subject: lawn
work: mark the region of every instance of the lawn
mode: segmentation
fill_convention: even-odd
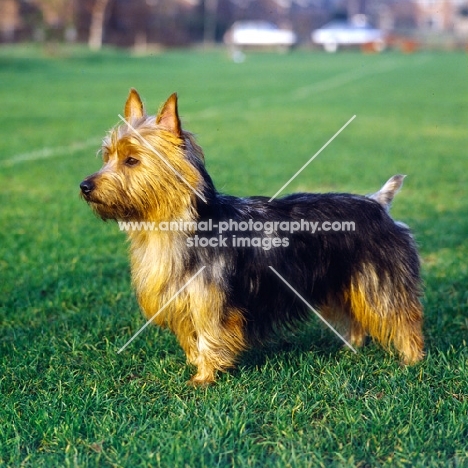
[[[465,54],[421,52],[410,56],[391,52],[375,55],[347,52],[331,55],[299,50],[287,55],[249,53],[243,63],[233,63],[223,51],[174,51],[139,58],[113,50],[94,55],[78,49],[32,49],[0,48],[0,101],[2,108],[0,134],[0,466],[144,467],[333,467],[468,466],[468,193],[468,85]],[[174,90],[178,92],[181,117],[186,128],[195,133],[205,152],[208,169],[220,191],[237,195],[272,195],[355,114],[357,118],[284,190],[374,192],[394,173],[408,175],[391,211],[394,217],[412,226],[423,263],[426,359],[415,367],[400,367],[398,359],[372,343],[355,354],[341,348],[339,340],[315,320],[297,339],[247,353],[235,371],[221,375],[214,386],[198,389],[185,385],[193,371],[172,334],[150,326],[120,355],[116,352],[144,323],[131,288],[125,237],[112,222],[102,223],[78,197],[80,181],[101,166],[96,153],[106,131],[118,121],[130,86],[138,89],[152,113]]]

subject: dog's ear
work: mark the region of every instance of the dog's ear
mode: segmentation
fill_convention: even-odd
[[[177,136],[181,136],[181,125],[178,113],[177,100],[177,94],[173,93],[167,100],[164,104],[160,109],[157,115],[156,120],[156,124],[160,126],[164,129],[172,133]]]
[[[127,99],[124,112],[126,120],[142,118],[144,115],[144,109],[143,104],[139,95],[137,91],[132,88]]]

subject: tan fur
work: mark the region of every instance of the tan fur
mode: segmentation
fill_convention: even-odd
[[[177,260],[177,245],[171,244],[177,236],[160,236],[146,233],[144,240],[135,235],[132,240],[131,255],[133,280],[139,302],[146,318],[163,327],[168,327],[176,336],[190,363],[197,366],[197,374],[192,378],[192,382],[206,384],[214,381],[216,370],[225,370],[233,366],[239,353],[247,347],[244,335],[244,320],[241,312],[234,310],[224,311],[224,292],[211,284],[203,284],[203,277],[197,278],[178,294],[177,293],[189,280],[182,267],[183,262]],[[173,300],[165,306],[173,297]]]
[[[125,119],[129,123],[112,130],[103,142],[103,168],[92,177],[96,187],[86,200],[103,219],[116,219],[138,221],[178,221],[191,222],[195,220],[193,197],[201,182],[199,174],[187,159],[182,149],[182,132],[177,111],[177,95],[170,96],[155,118],[146,116],[140,97],[135,90],[131,90],[125,106]],[[170,232],[129,230],[132,279],[140,306],[146,318],[159,326],[169,328],[176,336],[190,363],[197,366],[197,374],[191,379],[194,384],[206,384],[214,381],[216,372],[234,366],[237,355],[248,346],[244,334],[244,320],[242,312],[234,309],[226,310],[224,292],[213,284],[204,284],[202,275],[185,287],[190,278],[184,266],[183,255],[187,232]],[[193,156],[203,159],[203,152],[190,134],[185,133],[185,144]]]
[[[392,344],[400,355],[404,364],[412,364],[422,359],[423,355],[423,339],[421,327],[422,319],[422,308],[420,302],[409,302],[407,294],[401,289],[401,294],[394,294],[391,298],[385,287],[385,281],[379,281],[376,273],[372,268],[368,267],[365,273],[354,279],[350,287],[346,302],[351,319],[351,341],[358,345],[362,344],[366,333],[376,340],[387,349]]]
[[[389,294],[386,287],[386,278],[379,278],[372,266],[367,266],[364,272],[353,278],[352,282],[341,298],[334,296],[330,297],[326,303],[320,307],[320,311],[326,319],[335,324],[338,329],[349,343],[356,347],[363,346],[366,335],[369,335],[387,349],[393,346],[399,353],[404,364],[414,364],[423,358],[423,337],[421,328],[423,312],[421,304],[416,299],[408,303],[408,295],[404,293],[403,287],[401,294]]]
[[[195,194],[193,190],[198,188],[202,182],[198,173],[185,157],[181,147],[180,124],[174,123],[174,105],[175,95],[171,96],[156,118],[143,115],[143,106],[136,91],[132,90],[125,106],[125,118],[129,125],[123,125],[113,129],[103,141],[102,154],[105,165],[96,175],[97,189],[88,201],[103,219],[123,219],[154,221],[176,219],[192,219],[194,214],[189,212]],[[130,155],[140,161],[136,167],[127,167],[126,162]],[[156,121],[161,123],[155,126]]]

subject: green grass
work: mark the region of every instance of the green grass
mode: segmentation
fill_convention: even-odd
[[[0,49],[0,101],[2,105],[0,139],[0,325],[0,466],[218,467],[468,466],[468,264],[468,156],[468,82],[466,78],[466,55],[427,53],[413,55],[342,53],[335,55],[297,51],[289,55],[249,54],[243,64],[232,63],[224,53],[175,51],[140,59],[111,50],[95,56],[79,50]],[[375,192],[393,173],[408,174],[404,188],[395,201],[392,214],[413,228],[423,259],[425,323],[427,358],[415,367],[401,368],[397,360],[372,343],[356,355],[345,351],[331,334],[314,321],[306,334],[293,343],[248,353],[234,372],[220,376],[217,385],[199,390],[185,385],[192,372],[172,335],[155,327],[148,329],[121,354],[115,353],[144,322],[131,289],[125,239],[114,223],[102,223],[78,197],[78,183],[101,165],[95,155],[105,131],[117,122],[129,88],[136,86],[153,112],[172,91],[177,91],[184,125],[196,134],[206,153],[208,168],[220,190],[237,195],[273,194],[354,114],[356,118],[286,190]]]

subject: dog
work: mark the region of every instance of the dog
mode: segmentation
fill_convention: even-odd
[[[325,321],[337,327],[346,343],[360,347],[368,335],[387,349],[395,348],[404,364],[414,364],[424,357],[423,347],[420,264],[415,242],[408,227],[393,220],[388,213],[393,197],[402,185],[404,176],[394,176],[375,194],[368,196],[343,193],[296,193],[275,199],[258,196],[242,198],[219,193],[205,167],[203,151],[191,133],[182,128],[176,93],[170,96],[155,116],[147,115],[139,94],[132,88],[126,101],[123,122],[109,132],[102,144],[103,167],[80,183],[81,196],[102,220],[116,220],[129,237],[132,280],[140,306],[146,318],[162,327],[168,327],[176,336],[190,363],[198,369],[190,381],[197,386],[214,382],[218,372],[234,367],[243,351],[260,346],[284,330],[298,330],[315,309]]]

